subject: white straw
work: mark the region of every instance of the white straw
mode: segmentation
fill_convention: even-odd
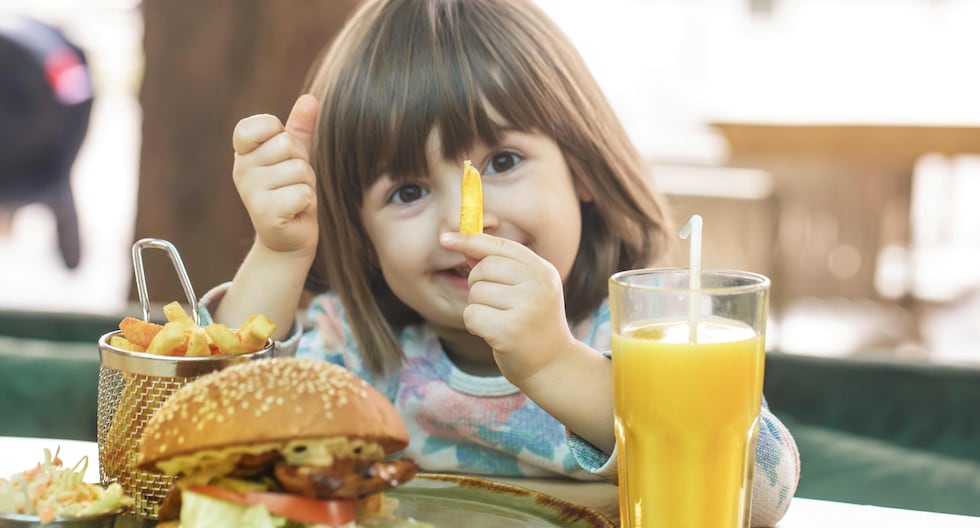
[[[698,309],[697,292],[700,288],[702,237],[702,217],[695,213],[681,230],[679,235],[683,239],[691,238],[690,246],[689,297],[689,313],[688,317],[689,331],[689,342],[693,344],[697,342],[697,315]]]

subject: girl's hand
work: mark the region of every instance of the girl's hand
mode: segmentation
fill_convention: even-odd
[[[317,248],[318,230],[316,210],[316,177],[309,162],[313,131],[318,113],[318,102],[312,95],[305,94],[298,98],[284,126],[276,116],[264,114],[249,117],[239,122],[234,130],[233,141],[235,156],[233,176],[236,187],[247,210],[256,233],[256,243],[274,252],[299,254],[311,258]]]
[[[611,361],[572,336],[565,314],[562,280],[556,268],[525,246],[513,241],[485,234],[469,235],[445,232],[440,239],[442,247],[463,253],[474,264],[469,276],[469,303],[464,310],[464,324],[470,332],[484,339],[492,348],[495,361],[504,376],[567,428],[607,453],[611,453],[615,444],[613,432],[613,400]]]
[[[494,358],[502,374],[517,386],[552,365],[554,360],[575,346],[576,341],[569,328],[565,314],[562,281],[555,267],[525,246],[514,241],[485,234],[467,235],[453,233],[442,236],[442,245],[448,249],[462,252],[475,263],[469,275],[469,303],[463,314],[464,323],[468,331],[484,339],[493,350]]]

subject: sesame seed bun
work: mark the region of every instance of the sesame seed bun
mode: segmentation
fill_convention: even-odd
[[[316,440],[341,437],[378,443],[387,454],[406,448],[409,436],[403,419],[388,399],[365,381],[342,367],[320,361],[292,358],[275,358],[250,361],[201,376],[182,387],[168,399],[146,424],[139,447],[138,467],[159,471],[158,463],[204,451],[219,452],[239,447],[264,444],[279,444],[300,439]]]

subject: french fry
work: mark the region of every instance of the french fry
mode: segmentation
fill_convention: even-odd
[[[194,326],[195,324],[194,320],[183,308],[178,301],[173,301],[163,307],[163,311],[168,321],[182,323],[189,327]]]
[[[483,207],[482,184],[480,174],[472,165],[470,160],[465,160],[461,188],[461,203],[459,223],[459,232],[466,234],[477,234],[483,232]]]
[[[162,330],[154,337],[147,348],[146,352],[151,354],[162,355],[182,355],[177,349],[181,346],[188,337],[186,331],[188,327],[182,323],[174,322],[169,322],[164,325]]]
[[[124,350],[138,352],[145,352],[146,347],[137,344],[130,341],[123,336],[119,335],[114,335],[109,338],[108,345]]]
[[[208,337],[204,330],[198,327],[191,327],[188,331],[189,333],[188,342],[185,354],[188,357],[197,357],[210,356],[211,354]]]
[[[254,352],[261,349],[265,346],[268,339],[276,329],[276,324],[263,315],[256,315],[248,318],[239,328],[236,333],[244,348],[244,353]]]
[[[145,321],[131,317],[126,317],[120,322],[119,327],[124,337],[130,342],[140,346],[145,350],[153,339],[163,328],[161,325]]]
[[[225,325],[220,323],[214,323],[205,327],[204,331],[221,354],[234,355],[243,353],[245,350],[238,336]]]

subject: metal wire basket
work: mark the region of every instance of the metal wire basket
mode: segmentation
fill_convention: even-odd
[[[127,351],[108,344],[111,337],[122,333],[115,330],[99,338],[100,361],[97,412],[97,435],[101,482],[105,486],[117,481],[127,494],[134,498],[134,506],[124,514],[128,525],[138,526],[155,524],[160,504],[174,482],[174,478],[136,468],[139,442],[144,426],[170,395],[198,376],[241,362],[273,357],[276,350],[271,339],[262,350],[251,353],[231,356],[185,357],[164,356]],[[133,261],[144,320],[149,320],[149,304],[142,262],[142,249],[147,248],[163,249],[168,253],[175,267],[196,323],[200,325],[200,314],[195,296],[183,264],[175,247],[167,241],[156,239],[141,239],[133,245]]]

